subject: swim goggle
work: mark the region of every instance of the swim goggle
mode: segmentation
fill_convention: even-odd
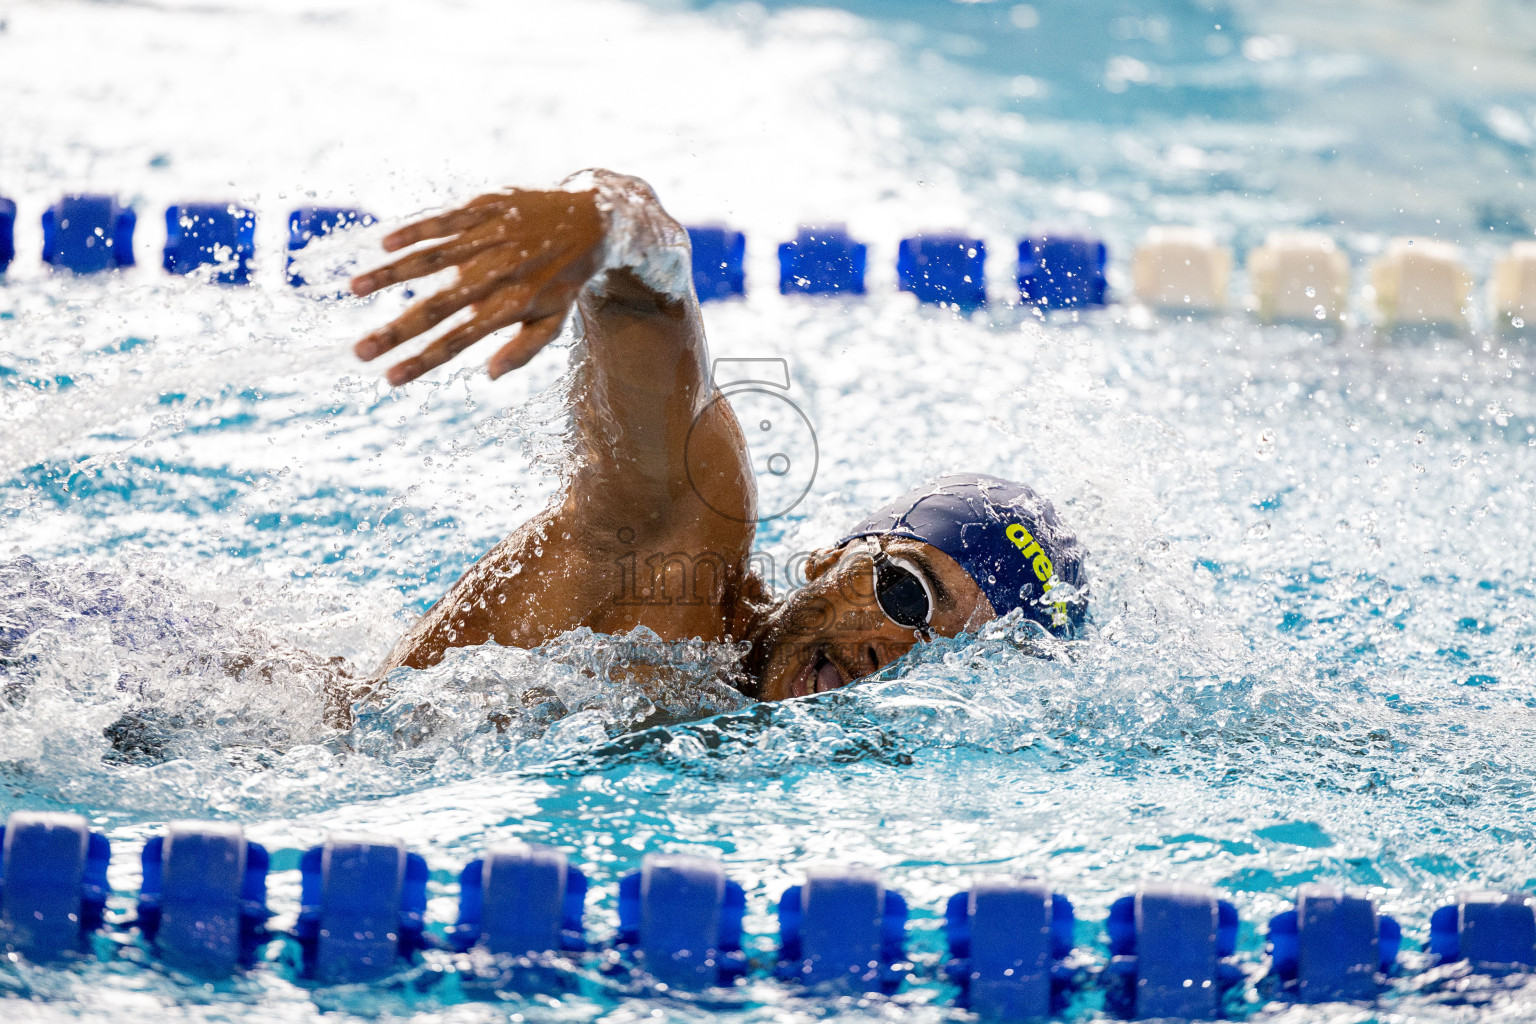
[[[932,588],[923,570],[911,561],[884,551],[872,536],[870,540],[873,547],[875,598],[883,613],[895,623],[908,629],[923,630],[931,623],[935,604]]]

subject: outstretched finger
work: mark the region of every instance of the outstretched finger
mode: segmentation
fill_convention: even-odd
[[[455,266],[462,268],[461,279],[492,278],[505,283],[533,274],[564,253],[564,249],[547,241],[531,248],[521,248],[508,223],[504,229],[474,232],[403,257],[395,262],[354,277],[350,283],[354,294],[363,297],[389,285],[424,276]]]
[[[420,220],[391,232],[383,239],[382,246],[387,251],[395,251],[424,240],[445,237],[464,231],[495,215],[495,210],[486,207],[506,206],[503,216],[515,212],[515,207],[508,205],[509,195],[502,193],[493,193],[481,196],[452,211]]]
[[[351,291],[360,298],[393,284],[428,275],[464,262],[486,248],[500,244],[501,238],[496,235],[465,240],[454,239],[405,256],[389,264],[355,276],[350,283]]]
[[[366,336],[355,344],[354,351],[358,358],[368,361],[429,330],[460,310],[483,299],[496,290],[508,287],[508,281],[517,275],[517,267],[503,269],[496,273],[473,277],[467,282],[443,290],[411,306],[399,317],[382,328]],[[525,301],[526,289],[513,287],[510,298],[519,302]]]
[[[418,354],[391,367],[386,376],[391,386],[399,386],[414,379],[452,359],[465,349],[487,335],[515,322],[526,303],[506,301],[493,310],[481,313],[470,320],[451,329],[436,339]]]
[[[488,363],[489,376],[493,380],[524,365],[559,335],[567,316],[567,312],[563,312],[524,323],[515,338],[498,350]]]
[[[360,360],[369,361],[391,350],[400,344],[432,328],[463,308],[472,300],[460,298],[454,294],[457,290],[451,289],[432,296],[415,304],[399,317],[382,328],[367,335],[354,345],[354,353]]]

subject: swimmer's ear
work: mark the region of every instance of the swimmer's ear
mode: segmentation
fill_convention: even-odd
[[[803,572],[805,580],[809,582],[819,578],[838,562],[842,554],[842,549],[838,547],[821,549],[811,553],[807,556],[803,564]]]

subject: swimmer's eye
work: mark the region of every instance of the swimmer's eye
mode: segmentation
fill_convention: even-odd
[[[931,622],[935,603],[931,587],[925,575],[919,567],[903,558],[882,553],[875,560],[875,595],[880,608],[894,622],[909,629],[921,629]]]

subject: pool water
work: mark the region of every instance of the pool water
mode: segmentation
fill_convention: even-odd
[[[1242,955],[1258,969],[1264,922],[1308,880],[1366,887],[1422,943],[1430,911],[1464,886],[1531,887],[1536,709],[1536,391],[1526,345],[1476,330],[1465,338],[1379,335],[1368,323],[1363,264],[1396,233],[1457,241],[1480,281],[1497,253],[1536,225],[1526,194],[1536,142],[1536,16],[1512,0],[1316,3],[1122,2],[757,4],[348,0],[126,3],[0,2],[0,192],[19,200],[18,256],[0,300],[0,810],[77,809],[114,840],[112,910],[126,910],[138,884],[137,845],[176,817],[233,818],[275,853],[271,900],[281,927],[298,912],[298,854],[335,828],[400,836],[432,866],[432,923],[451,923],[457,871],[493,841],[513,837],[561,844],[593,880],[589,933],[612,934],[616,880],[650,851],[715,849],[747,892],[751,951],[771,950],[777,896],[811,864],[875,864],[912,905],[914,978],[896,998],[825,1002],[758,980],[719,1004],[646,994],[593,973],[575,995],[471,999],[452,984],[315,989],[278,964],[220,986],[192,986],[121,956],[64,970],[0,966],[5,1019],[318,1020],[960,1019],[940,972],[942,902],[978,870],[1034,872],[1073,899],[1090,960],[1108,904],[1147,877],[1216,885],[1243,914]],[[463,649],[429,672],[400,672],[395,697],[342,734],[321,725],[321,686],[337,673],[364,674],[464,568],[554,494],[562,461],[564,345],[492,384],[472,357],[394,392],[348,346],[404,300],[328,300],[286,288],[280,257],[287,209],[316,203],[357,204],[383,217],[313,257],[369,260],[389,223],[505,183],[545,183],[592,164],[645,176],[684,222],[724,221],[748,232],[748,298],[705,307],[714,356],[785,358],[820,454],[807,500],[760,530],[761,551],[780,568],[923,477],[966,469],[1025,479],[1051,497],[1091,550],[1090,635],[1037,654],[1008,623],[920,650],[881,678],[817,699],[755,709],[723,687],[733,650],[577,633],[542,651]],[[962,228],[988,239],[993,298],[1010,295],[1010,244],[1039,224],[1087,227],[1108,240],[1119,295],[1132,242],[1154,223],[1202,223],[1242,253],[1275,227],[1325,228],[1352,254],[1355,317],[1338,332],[1256,326],[1239,312],[1190,321],[1122,306],[1044,321],[1001,300],[965,318],[894,292],[896,241],[922,228]],[[259,212],[255,285],[232,290],[160,273],[156,219],[168,202],[236,198]],[[64,191],[114,191],[140,210],[139,268],[103,278],[51,276],[36,261],[38,213]],[[1521,979],[1461,994],[1399,979],[1378,1009],[1246,1007],[1259,1020],[1530,1020],[1536,995]],[[833,218],[871,245],[870,296],[854,301],[779,297],[772,244]],[[637,658],[671,666],[672,683],[649,695],[617,678]],[[1100,1018],[1090,991],[1068,1017]]]

